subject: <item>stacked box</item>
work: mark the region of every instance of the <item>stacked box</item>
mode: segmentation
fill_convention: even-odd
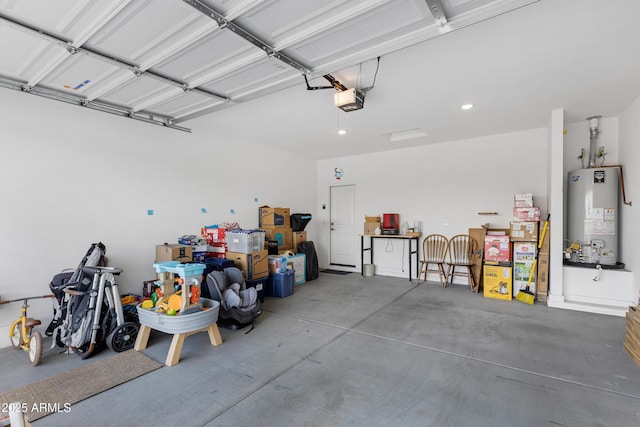
[[[533,193],[518,193],[514,195],[514,207],[534,207],[533,200]]]
[[[206,239],[209,244],[225,243],[226,232],[226,228],[219,227],[216,225],[212,225],[214,226],[209,226],[201,228],[201,236]]]
[[[234,262],[235,266],[241,270],[246,280],[252,280],[265,277],[269,274],[268,265],[268,253],[267,249],[262,251],[256,252],[249,254],[233,252],[227,252],[226,258]]]
[[[537,246],[535,243],[515,242],[513,246],[513,296],[516,297],[521,290],[525,290],[528,283],[529,284],[529,291],[536,295],[536,272],[534,269],[534,262],[536,258],[537,250]],[[531,282],[529,282],[529,277],[532,276]]]
[[[510,223],[510,237],[512,242],[538,242],[539,222],[533,221],[515,221]]]
[[[540,250],[538,256],[537,268],[536,299],[541,302],[547,302],[549,283],[549,248],[550,224],[548,224],[547,229],[545,233],[544,238],[540,243]]]
[[[161,245],[156,245],[156,250],[155,261],[158,262],[172,261],[187,262],[192,262],[193,254],[192,247],[188,245],[174,244],[170,244],[166,243]]]
[[[259,228],[270,227],[275,227],[282,226],[290,228],[290,208],[272,208],[268,206],[263,206],[259,208]]]
[[[282,251],[293,249],[293,233],[291,228],[283,226],[271,227],[267,227],[263,226],[261,229],[265,231],[266,240],[278,242],[277,243],[278,252],[284,252]]]
[[[484,239],[484,259],[490,261],[507,262],[511,260],[511,254],[510,237],[507,235],[486,235]]]
[[[625,340],[623,344],[623,347],[636,363],[640,365],[640,311],[638,307],[630,306],[629,310],[626,314],[626,331]]]
[[[538,256],[537,266],[536,283],[536,300],[540,302],[547,302],[548,295],[549,279],[549,253],[540,253]]]
[[[522,221],[540,221],[540,207],[513,207],[513,214],[515,220]]]
[[[296,250],[298,246],[298,244],[307,241],[307,232],[305,231],[295,231],[291,234],[293,234],[293,249]]]
[[[511,300],[513,296],[512,271],[512,266],[510,262],[496,262],[486,261],[483,266],[483,293],[484,297],[506,300]]]
[[[272,208],[268,206],[263,206],[259,208],[259,228],[265,232],[265,238],[269,243],[270,246],[275,246],[277,241],[277,254],[287,250],[294,249],[293,242],[293,233],[290,220],[290,208]]]
[[[306,255],[302,253],[291,256],[289,256],[286,259],[287,269],[292,269],[295,273],[295,284],[298,285],[306,282]]]

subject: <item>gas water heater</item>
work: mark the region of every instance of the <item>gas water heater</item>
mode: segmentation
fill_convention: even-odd
[[[564,254],[566,263],[581,266],[601,266],[605,268],[624,268],[624,264],[619,262],[618,244],[619,228],[619,207],[620,169],[616,167],[597,166],[596,161],[595,147],[598,133],[598,120],[600,116],[588,118],[590,125],[591,142],[588,168],[571,171],[568,175],[567,186],[567,244]]]

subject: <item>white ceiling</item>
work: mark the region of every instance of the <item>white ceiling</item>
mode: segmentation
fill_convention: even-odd
[[[442,142],[546,126],[551,110],[563,107],[567,121],[580,121],[591,115],[616,116],[640,94],[639,0],[315,0],[102,0],[60,0],[54,1],[0,0],[0,87],[19,90],[175,128],[212,133],[212,141],[249,140],[319,159]],[[325,75],[330,75],[347,87],[365,91],[364,109],[345,113],[333,105],[334,89],[308,91],[304,76],[312,87],[331,85]],[[404,133],[423,136],[391,142],[391,133],[401,138]],[[474,110],[460,111],[460,104],[475,103]],[[348,130],[346,135],[337,136],[338,127]]]

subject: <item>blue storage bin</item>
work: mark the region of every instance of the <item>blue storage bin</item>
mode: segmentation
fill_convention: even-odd
[[[276,297],[281,298],[287,297],[293,294],[294,290],[295,276],[294,270],[287,270],[286,272],[280,273],[270,273],[268,283],[268,295]]]

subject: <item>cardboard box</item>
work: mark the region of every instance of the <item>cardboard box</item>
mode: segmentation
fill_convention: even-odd
[[[381,217],[379,216],[365,216],[365,223],[381,223]]]
[[[266,241],[277,241],[278,251],[282,251],[284,250],[293,248],[293,233],[291,227],[264,227],[263,225],[262,230],[266,231]]]
[[[492,228],[489,223],[481,225],[481,228],[469,228],[468,233],[477,243],[479,248],[479,252],[474,260],[474,277],[478,278],[479,286],[482,286],[483,282],[482,268],[484,259],[484,238],[488,232],[502,232],[507,235],[509,234],[509,229],[497,228]]]
[[[305,231],[297,231],[292,233],[293,235],[293,245],[294,251],[297,251],[298,244],[307,241],[307,232]]]
[[[512,242],[520,241],[521,242],[538,242],[539,226],[539,222],[533,221],[515,221],[510,223],[510,237]]]
[[[537,251],[537,246],[535,243],[515,242],[513,245],[513,296],[516,297],[518,293],[526,288],[530,275],[533,275],[529,285],[529,289],[535,296],[536,292],[536,273],[533,266]]]
[[[287,269],[293,269],[295,272],[295,284],[298,285],[306,282],[306,255],[302,253],[292,256],[286,257]]]
[[[540,221],[540,207],[513,207],[513,213],[514,219],[518,221]]]
[[[506,262],[511,261],[511,248],[509,235],[486,235],[484,239],[484,260]]]
[[[638,307],[630,306],[628,311],[626,314],[626,331],[625,340],[623,344],[624,349],[633,359],[636,363],[640,365],[640,311]]]
[[[533,200],[533,193],[519,193],[514,195],[514,207],[534,207]]]
[[[272,208],[267,206],[259,207],[259,227],[270,227],[283,226],[290,227],[290,208]]]
[[[193,262],[192,247],[187,245],[175,244],[165,244],[161,245],[156,245],[156,251],[155,260],[156,262],[173,261],[178,261],[182,263]]]
[[[548,222],[546,230],[544,234],[546,235],[542,236],[542,232],[544,227],[544,222],[540,222],[540,234],[543,238],[541,242],[540,252],[549,253],[550,251],[550,222]]]
[[[225,243],[226,233],[226,229],[215,226],[205,227],[201,228],[201,236],[207,240],[208,244]]]
[[[496,263],[486,262],[483,266],[483,293],[484,297],[506,300],[510,300],[513,298],[512,269],[511,263],[495,262]]]
[[[234,262],[234,263],[243,273],[246,280],[253,280],[265,277],[267,277],[269,273],[268,258],[268,253],[267,249],[262,251],[256,252],[249,254],[234,252],[226,252],[226,258]]]
[[[536,300],[540,302],[547,302],[549,282],[549,253],[540,253],[538,256],[537,266],[536,287]]]
[[[375,235],[375,230],[382,227],[380,222],[365,222],[364,225],[364,229],[363,234],[366,235]]]

